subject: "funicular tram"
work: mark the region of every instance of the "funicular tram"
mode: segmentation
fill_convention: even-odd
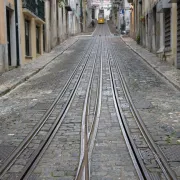
[[[104,13],[104,9],[100,9],[99,11],[98,18],[98,24],[104,24],[105,22]]]

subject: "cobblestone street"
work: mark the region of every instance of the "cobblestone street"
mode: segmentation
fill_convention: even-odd
[[[51,53],[44,56],[46,62],[42,59],[36,62],[39,68],[35,68],[35,64],[27,65],[24,69],[18,68],[0,75],[0,179],[5,180],[91,180],[134,180],[138,179],[145,180],[173,180],[180,179],[180,83],[162,75],[160,66],[156,71],[145,59],[147,54],[138,53],[132,48],[136,46],[128,39],[113,35],[116,31],[109,22],[104,24],[98,24],[92,35],[80,35],[72,38],[57,48]]]

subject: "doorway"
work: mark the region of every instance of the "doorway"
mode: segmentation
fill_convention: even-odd
[[[36,26],[36,53],[39,54],[40,54],[40,30],[39,26]]]
[[[46,42],[45,29],[45,25],[43,25],[43,50],[45,53],[45,48],[46,44],[45,46]]]
[[[11,40],[10,25],[10,12],[11,14],[10,10],[6,9],[6,16],[7,30],[7,44],[8,48],[7,46],[8,50],[8,65],[11,66],[12,65],[11,58]]]

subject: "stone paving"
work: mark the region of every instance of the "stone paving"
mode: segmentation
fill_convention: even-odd
[[[106,54],[107,50],[106,48],[102,50],[103,55],[103,80],[102,99],[102,103],[101,114],[97,133],[95,143],[94,149],[92,154],[91,171],[91,180],[117,180],[119,179],[124,180],[134,180],[138,179],[134,168],[127,148],[122,134],[116,113],[111,87],[109,70],[108,66],[108,58]]]
[[[136,41],[129,37],[122,37],[122,39],[130,49],[131,49],[142,58],[145,62],[157,72],[171,83],[177,87],[179,90],[180,88],[180,70],[175,68],[175,67],[169,64],[168,62],[160,60],[156,55],[150,52],[146,49],[145,49],[139,45],[137,45]]]
[[[36,179],[40,179],[49,180],[58,178],[62,180],[70,180],[74,179],[78,167],[80,152],[81,124],[82,113],[86,91],[88,84],[88,82],[93,64],[93,60],[97,52],[98,46],[98,42],[91,53],[90,59],[84,73],[81,81],[74,98],[70,108],[65,117],[63,122],[51,144],[47,150],[43,157],[40,161],[37,167],[34,171],[32,177],[36,176]]]
[[[84,37],[78,38],[74,38],[66,45],[57,47],[54,52],[47,55],[50,60],[37,66],[41,69],[38,73],[35,64],[28,65],[30,70],[25,73],[26,67],[19,72],[18,76],[26,79],[24,74],[31,74],[36,68],[35,75],[14,89],[0,98],[0,166],[11,153],[23,140],[40,120],[59,93],[70,76],[79,61],[88,48],[91,42],[98,38],[103,39],[104,37]],[[110,36],[112,44],[108,44],[114,49],[114,54],[118,56],[118,61],[134,102],[146,126],[156,143],[161,149],[165,155],[170,165],[180,179],[180,161],[179,157],[180,127],[180,92],[170,83],[161,77],[161,73],[157,73],[148,66],[140,56],[125,45],[121,38],[112,36],[106,24],[98,27],[93,36]],[[102,105],[100,118],[94,147],[92,155],[91,170],[91,180],[114,180],[120,179],[125,180],[138,179],[120,128],[114,104],[109,74],[107,48],[106,44],[109,41],[104,41],[102,50],[103,70]],[[81,119],[84,100],[92,66],[94,59],[100,45],[96,41],[94,49],[70,108],[62,124],[55,137],[29,179],[42,180],[73,180],[75,177],[79,162],[81,138]],[[0,76],[0,81],[5,85],[0,87],[3,93],[10,90],[9,86],[12,82],[11,78],[20,70],[16,69]],[[18,165],[11,168],[11,172],[16,173],[20,171],[24,162],[22,158]],[[95,75],[92,94],[93,97],[96,93],[96,89],[94,84],[97,84],[97,78]],[[92,97],[91,106],[96,103]],[[173,73],[169,73],[169,82]],[[94,115],[92,114],[93,106],[90,110],[90,115]],[[144,58],[146,53],[142,49]],[[163,75],[164,76],[168,74],[166,70]],[[52,56],[56,57],[52,62]],[[3,90],[7,86],[8,90]],[[8,176],[5,180],[10,180]],[[176,82],[179,79],[175,77]],[[172,68],[168,71],[171,72]]]
[[[76,43],[63,54],[59,56],[52,62],[36,75],[31,78],[26,82],[22,84],[13,90],[9,93],[0,98],[0,120],[0,143],[1,151],[4,152],[2,147],[6,147],[12,150],[19,145],[22,141],[29,133],[35,125],[41,118],[50,106],[61,90],[84,53],[82,50],[84,50],[89,47],[89,41],[82,40]],[[11,151],[4,156],[7,157]],[[1,159],[0,164],[3,163]]]
[[[57,103],[54,109],[51,114],[47,119],[42,128],[32,140],[27,147],[16,160],[8,172],[3,178],[9,179],[9,177],[12,177],[12,173],[14,176],[16,172],[17,180],[19,177],[18,178],[18,174],[22,172],[26,167],[24,167],[32,158],[34,154],[35,154],[37,149],[43,142],[47,136],[50,131],[51,128],[58,118],[59,120],[58,115],[62,113],[61,112],[66,103],[67,102],[72,90],[73,90],[74,86],[77,81],[78,77],[80,74],[84,61],[83,61],[79,67],[75,76],[72,80],[70,86],[69,84],[68,88],[60,99]],[[69,123],[69,119],[73,113],[74,117],[75,116],[81,112],[81,107],[79,111],[77,107],[76,109],[72,108],[76,105],[75,101],[75,105],[71,106],[72,112],[68,118],[68,120],[65,120],[65,126],[64,124],[64,120],[61,127],[58,133],[57,134],[58,140],[61,144],[61,138],[63,143],[64,141],[65,152],[63,153],[67,154],[68,149],[69,148],[65,146],[65,142],[64,139],[67,139],[68,143],[70,141],[71,144],[75,143],[79,144],[78,139],[76,143],[76,139],[75,136],[78,135],[76,126],[79,126],[78,123],[72,123],[71,118]],[[88,73],[85,73],[84,77],[88,77]],[[40,105],[40,109],[42,110],[44,106]],[[55,146],[52,141],[52,146],[49,147],[53,147]],[[78,152],[74,147],[73,150]],[[71,155],[70,159],[73,160],[73,158]],[[81,100],[83,100],[83,96],[82,98],[80,94]],[[50,174],[51,175],[46,178],[50,178],[52,175]],[[67,172],[65,176],[69,176]],[[75,131],[74,134],[70,131]],[[71,128],[75,128],[76,129],[71,130]],[[68,163],[68,156],[66,159]],[[64,158],[63,160],[63,164],[65,162]],[[38,107],[33,108],[36,110]],[[84,53],[87,57],[88,53],[87,54],[87,55]],[[55,139],[57,140],[55,135]],[[57,143],[57,141],[54,142]],[[78,164],[77,161],[76,164]],[[92,47],[92,42],[91,45]],[[81,90],[80,93],[81,95]],[[71,137],[72,134],[72,139]],[[52,156],[51,159],[52,161]]]
[[[41,56],[31,62],[28,63],[20,67],[4,73],[0,74],[0,96],[4,95],[5,94],[19,85],[37,73],[50,63],[53,60],[61,54],[66,50],[72,45],[79,40],[77,39],[79,38],[74,37],[67,40],[60,45],[55,48],[49,53],[45,53]]]
[[[169,159],[169,163],[176,173],[180,179],[180,162],[178,157],[177,162],[174,157],[180,156],[180,154],[175,151],[180,148],[179,142],[180,140],[180,92],[171,84],[163,78],[156,73],[144,63],[140,56],[135,53],[131,50],[123,45],[124,43],[119,39],[114,38],[113,43],[114,48],[116,49],[116,53],[118,57],[118,61],[124,76],[134,102],[145,124],[154,140],[161,149],[167,156],[165,157]]]
[[[108,36],[112,35],[108,26],[108,24],[99,24],[95,30],[92,34],[92,36]]]
[[[117,30],[115,25],[114,24],[110,19],[109,21],[107,21],[109,28],[112,34],[116,35],[120,35],[119,34]]]

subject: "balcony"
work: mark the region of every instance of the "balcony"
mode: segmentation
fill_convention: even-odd
[[[45,17],[44,6],[44,1],[42,0],[22,0],[22,8],[23,8],[25,13],[33,17],[41,20],[44,21]]]

